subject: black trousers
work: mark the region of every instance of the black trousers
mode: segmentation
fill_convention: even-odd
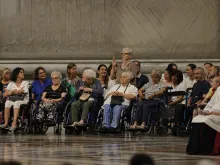
[[[203,123],[193,123],[192,126],[192,132],[190,137],[188,143],[186,150],[187,154],[194,155],[198,154],[199,155],[209,155],[213,153],[214,146],[216,134],[216,131],[207,125]]]
[[[135,118],[135,121],[137,121],[139,125],[140,124],[143,122],[144,122],[148,123],[150,115],[151,112],[155,111],[155,110],[160,102],[159,100],[144,100],[140,102],[137,106]]]

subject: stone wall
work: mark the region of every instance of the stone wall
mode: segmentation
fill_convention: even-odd
[[[219,64],[220,54],[219,40],[220,0],[115,0],[0,0],[0,66],[5,67],[5,66],[14,67],[14,63],[25,68],[28,72],[32,72],[35,67],[41,65],[46,66],[49,70],[60,69],[64,72],[67,63],[71,61],[76,62],[82,68],[87,64],[95,69],[99,63],[109,63],[114,54],[119,60],[120,56],[119,51],[124,47],[129,47],[133,48],[135,52],[134,59],[140,59],[143,63],[143,68],[144,72],[149,72],[152,67],[164,68],[167,63],[173,61],[178,63],[183,70],[188,62],[195,62],[201,65],[206,61],[215,62]]]

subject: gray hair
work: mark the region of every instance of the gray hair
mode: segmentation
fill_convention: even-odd
[[[91,69],[87,69],[83,71],[83,76],[88,76],[86,77],[94,78],[95,80],[96,76],[96,72],[93,70]]]
[[[200,67],[198,67],[193,70],[195,71],[196,70],[200,70],[201,74],[204,75],[204,78],[206,74],[204,68]]]
[[[162,75],[161,71],[157,70],[158,69],[154,69],[151,71],[151,75],[155,75],[159,77],[161,80]]]
[[[126,76],[129,80],[129,81],[134,78],[134,76],[132,72],[128,71],[125,71],[121,73],[121,76]]]
[[[60,79],[61,81],[62,77],[62,74],[58,71],[53,71],[51,74],[51,78],[53,75],[57,75]]]

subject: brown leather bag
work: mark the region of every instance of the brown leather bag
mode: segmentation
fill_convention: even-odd
[[[80,101],[85,101],[83,102],[88,101],[89,97],[90,99],[91,93],[83,93],[79,98]]]

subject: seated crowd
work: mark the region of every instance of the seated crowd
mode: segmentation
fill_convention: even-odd
[[[209,123],[220,121],[220,108],[218,100],[220,87],[219,66],[214,66],[210,63],[205,63],[203,67],[198,67],[194,64],[190,64],[186,66],[186,76],[179,70],[177,65],[172,63],[168,65],[163,74],[158,69],[152,69],[150,82],[147,76],[141,74],[141,63],[138,61],[132,61],[132,51],[129,47],[122,50],[122,63],[117,63],[114,57],[110,68],[103,64],[99,65],[96,72],[90,68],[85,68],[82,73],[82,78],[78,77],[77,68],[76,64],[72,63],[68,64],[65,78],[62,78],[61,72],[53,71],[50,78],[47,77],[46,70],[42,67],[36,68],[34,72],[34,80],[30,88],[28,82],[24,80],[24,68],[16,68],[11,72],[10,68],[5,68],[2,72],[0,86],[0,116],[1,128],[8,128],[8,120],[10,115],[11,107],[13,107],[14,115],[10,130],[15,130],[17,126],[17,121],[21,104],[27,104],[29,100],[29,95],[32,100],[39,103],[39,108],[37,114],[37,119],[41,120],[44,115],[44,108],[48,110],[47,119],[53,118],[55,112],[61,101],[65,99],[71,102],[70,113],[71,123],[71,127],[82,126],[86,124],[89,112],[94,109],[94,105],[103,97],[102,108],[104,109],[102,127],[105,129],[115,129],[119,126],[120,115],[122,110],[127,108],[134,100],[138,102],[136,110],[134,123],[130,127],[130,129],[146,129],[151,112],[155,110],[157,106],[161,101],[161,96],[171,87],[171,92],[185,91],[192,87],[192,92],[187,98],[187,103],[180,121],[186,124],[193,115],[192,125],[201,123],[209,126],[213,133],[213,137],[220,132],[220,128],[214,124]],[[181,104],[185,104],[183,100],[187,96],[181,95],[168,97],[168,106],[175,106]],[[204,119],[203,115],[210,116],[214,116],[211,122],[211,117]],[[4,123],[1,122],[4,109]],[[197,125],[196,133],[202,127]],[[190,136],[199,136],[197,133]],[[199,116],[203,116],[201,120],[198,119]],[[97,109],[94,113],[97,115]],[[194,152],[199,152],[199,149]]]

